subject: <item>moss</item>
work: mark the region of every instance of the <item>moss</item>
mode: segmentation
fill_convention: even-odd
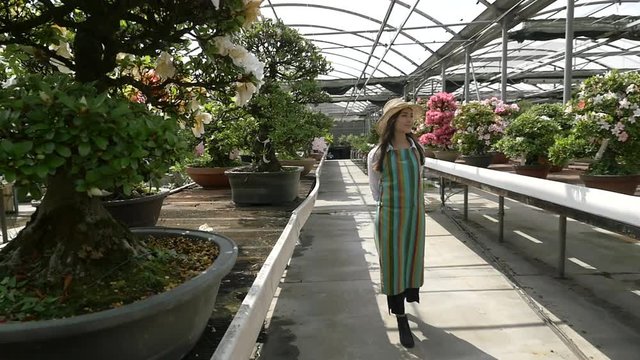
[[[194,277],[209,267],[220,252],[215,243],[203,240],[195,240],[183,237],[150,237],[142,240],[148,251],[143,254],[128,261],[108,268],[93,267],[83,276],[74,277],[68,276],[60,280],[59,284],[39,283],[27,280],[19,274],[0,274],[0,322],[41,320],[61,318],[115,308],[144,299],[171,289]]]

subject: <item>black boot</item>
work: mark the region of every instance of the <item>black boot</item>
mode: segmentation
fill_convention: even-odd
[[[407,348],[414,348],[414,341],[408,322],[406,315],[398,316],[397,317],[400,341],[403,346]]]

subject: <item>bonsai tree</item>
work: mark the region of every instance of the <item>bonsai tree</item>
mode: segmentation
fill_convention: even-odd
[[[572,127],[567,134],[558,138],[550,151],[550,158],[555,162],[564,162],[576,157],[590,157],[594,160],[589,166],[587,173],[593,175],[627,175],[640,173],[640,162],[637,157],[640,152],[640,72],[621,73],[617,71],[612,71],[602,75],[594,76],[585,80],[566,107],[568,114],[572,116],[574,120]]]
[[[278,122],[278,126],[274,129],[271,136],[275,145],[278,157],[282,159],[297,159],[308,156],[311,151],[311,145],[314,139],[318,137],[324,137],[328,135],[329,131],[333,124],[333,119],[322,113],[302,110],[300,118],[285,122]]]
[[[252,98],[246,106],[246,112],[255,119],[258,125],[250,149],[255,161],[253,168],[258,171],[280,171],[281,167],[276,156],[276,151],[287,147],[287,129],[302,125],[306,120],[318,120],[304,104],[326,102],[328,95],[320,91],[315,80],[320,74],[325,74],[330,70],[330,66],[317,47],[303,37],[295,30],[278,21],[265,20],[255,24],[237,39],[264,64],[264,82],[258,95]],[[313,140],[313,135],[308,140]]]
[[[453,126],[457,129],[451,140],[462,155],[487,155],[494,145],[504,132],[505,124],[489,105],[479,102],[469,102],[461,105],[456,112],[453,121]]]
[[[92,277],[116,266],[132,266],[144,260],[144,245],[104,210],[98,197],[106,189],[121,186],[126,192],[132,183],[162,171],[175,159],[179,145],[176,127],[179,122],[199,133],[206,118],[201,103],[218,98],[224,100],[236,93],[236,97],[247,99],[258,87],[262,69],[257,59],[240,47],[230,53],[222,36],[239,30],[257,17],[259,1],[231,0],[222,2],[206,0],[147,2],[99,1],[95,2],[27,0],[3,2],[0,6],[0,43],[4,45],[0,57],[5,83],[0,96],[0,172],[6,179],[36,190],[43,184],[46,192],[41,204],[25,228],[0,253],[0,279],[17,276],[56,294],[66,293],[72,279]],[[42,75],[26,76],[28,72]],[[61,72],[68,75],[52,75]]]
[[[540,115],[537,109],[540,105],[535,105],[521,114],[508,125],[502,138],[495,144],[495,148],[513,159],[520,158],[523,165],[542,165],[547,163],[548,153],[549,148],[554,142],[554,136],[560,132],[561,128],[558,122],[544,115]]]

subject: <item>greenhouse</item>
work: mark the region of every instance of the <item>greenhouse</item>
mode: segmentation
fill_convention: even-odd
[[[173,0],[153,1],[8,0],[0,4],[0,335],[0,359],[267,360],[318,359],[637,359],[640,351],[640,2],[636,0],[459,0],[442,3],[420,0]]]

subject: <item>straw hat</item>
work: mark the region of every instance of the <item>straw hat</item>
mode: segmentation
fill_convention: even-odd
[[[377,124],[377,130],[380,136],[387,125],[388,120],[394,115],[398,113],[402,110],[408,108],[412,110],[414,118],[420,113],[425,110],[421,106],[417,104],[404,101],[402,98],[395,98],[390,100],[384,105],[383,110],[383,114],[379,120]]]

